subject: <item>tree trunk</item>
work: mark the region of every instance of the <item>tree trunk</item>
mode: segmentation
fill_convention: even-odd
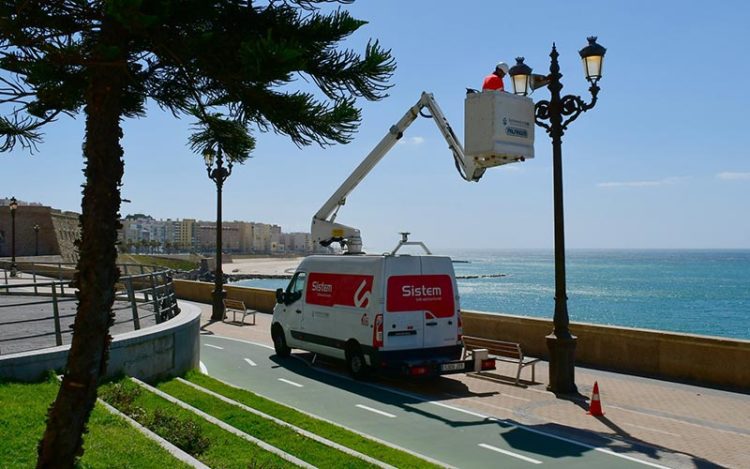
[[[119,189],[124,169],[120,141],[122,134],[120,126],[121,102],[127,70],[124,34],[106,20],[102,23],[99,40],[88,69],[89,83],[86,99],[86,138],[84,146],[85,174],[86,180],[83,191],[79,258],[75,280],[78,302],[71,347],[63,381],[55,401],[49,410],[46,430],[38,448],[37,467],[73,467],[77,458],[83,454],[83,434],[86,430],[86,423],[95,404],[98,380],[106,370],[110,341],[109,328],[113,321],[114,286],[119,276],[116,264],[116,231],[119,225],[120,194]]]

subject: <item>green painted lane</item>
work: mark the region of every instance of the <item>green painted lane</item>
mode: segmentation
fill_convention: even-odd
[[[609,468],[659,466],[598,450],[586,445],[548,435],[536,430],[501,420],[390,388],[377,382],[362,382],[322,369],[310,366],[302,360],[293,358],[281,359],[275,356],[272,347],[204,334],[201,338],[201,360],[209,375],[243,388],[418,454],[445,465],[466,468],[508,467],[516,468],[553,464],[559,467],[605,467]]]

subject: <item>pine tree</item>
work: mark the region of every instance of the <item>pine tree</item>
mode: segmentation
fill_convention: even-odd
[[[347,143],[361,120],[355,99],[382,100],[395,65],[389,52],[372,40],[362,53],[340,48],[340,42],[366,24],[340,7],[333,9],[327,3],[352,3],[320,0],[255,1],[223,0],[0,0],[0,141],[0,152],[19,147],[34,151],[42,140],[41,128],[66,115],[85,114],[84,171],[79,259],[76,277],[78,304],[72,343],[61,388],[48,414],[46,431],[39,445],[38,467],[71,467],[83,452],[83,434],[96,398],[96,387],[107,366],[115,282],[120,277],[115,262],[123,170],[122,119],[145,116],[147,99],[178,116],[194,118],[197,129],[190,142],[200,153],[222,152],[227,160],[240,164],[248,157],[256,144],[249,127],[285,134],[297,145]],[[293,91],[297,76],[308,78],[321,93]]]

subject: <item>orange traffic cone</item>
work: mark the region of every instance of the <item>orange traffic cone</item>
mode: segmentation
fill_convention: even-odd
[[[598,382],[595,382],[590,403],[588,414],[594,416],[603,416],[604,414],[602,410],[600,399],[598,386]]]

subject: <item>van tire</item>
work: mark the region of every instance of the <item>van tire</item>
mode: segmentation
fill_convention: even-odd
[[[363,354],[359,345],[355,343],[352,343],[348,345],[346,352],[346,357],[347,367],[351,375],[356,379],[361,379],[366,377],[370,371]]]
[[[276,355],[282,358],[285,358],[289,356],[291,351],[290,347],[287,345],[284,332],[280,325],[277,324],[272,327],[272,338]]]

